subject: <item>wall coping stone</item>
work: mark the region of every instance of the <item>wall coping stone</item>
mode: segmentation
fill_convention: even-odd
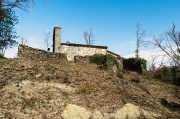
[[[91,45],[80,44],[68,43],[70,44],[65,43],[61,43],[61,45],[75,46],[78,47],[87,47],[98,48],[107,49],[108,47],[107,46],[103,46]]]
[[[115,53],[108,50],[106,51],[108,52],[115,55],[119,58],[121,58],[121,56]]]

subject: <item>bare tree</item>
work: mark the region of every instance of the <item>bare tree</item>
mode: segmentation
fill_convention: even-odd
[[[87,44],[88,45],[94,44],[93,43],[95,39],[94,40],[95,34],[93,31],[93,29],[94,28],[90,27],[90,31],[88,33],[87,28],[83,33],[84,37]]]
[[[7,10],[14,8],[18,8],[26,12],[29,12],[30,8],[33,8],[31,7],[35,6],[35,2],[34,1],[36,0],[0,0],[0,8],[4,8],[2,9]],[[2,11],[0,13],[0,21],[3,21],[3,17],[2,16],[4,15]],[[46,1],[47,3],[47,0],[43,0]]]
[[[25,45],[26,45],[27,41],[27,38],[22,36],[21,34],[20,39],[20,44]]]
[[[1,1],[0,4],[1,2],[1,7],[5,9],[11,9],[16,7],[26,12],[30,11],[29,10],[29,8],[33,7],[35,5],[34,0],[0,0]]]
[[[48,50],[48,48],[49,42],[48,42],[51,37],[52,37],[51,33],[47,31],[48,32],[44,32],[43,30],[43,35],[41,36],[44,41],[43,45],[44,44],[45,45],[45,49]]]
[[[166,53],[168,57],[169,57],[173,60],[174,64],[175,65],[176,65],[180,66],[180,31],[176,30],[174,23],[173,22],[172,28],[169,30],[164,32],[163,34],[159,35],[159,37],[157,37],[154,35],[150,36],[152,39],[152,41],[148,41],[146,42],[150,43],[156,47],[161,49],[164,53]]]
[[[143,45],[145,45],[144,38],[146,35],[146,30],[144,30],[141,28],[141,24],[139,20],[136,24],[136,29],[137,27],[136,33],[137,37],[136,48],[135,54],[136,52],[135,56],[136,54],[136,58],[139,58],[139,47]]]
[[[165,59],[166,55],[164,54],[160,55],[151,55],[151,59],[150,57],[147,64],[149,69],[147,70],[150,71],[154,72],[158,66],[159,67],[161,68],[165,65],[163,64],[167,64],[169,61],[168,59],[168,61]]]

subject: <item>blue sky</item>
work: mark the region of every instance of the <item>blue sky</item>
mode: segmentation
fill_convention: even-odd
[[[168,29],[172,26],[173,21],[177,27],[180,28],[180,0],[49,0],[46,2],[43,0],[35,0],[36,6],[34,6],[28,14],[18,9],[15,9],[19,19],[19,24],[15,26],[17,30],[18,35],[22,35],[28,39],[28,46],[36,48],[40,48],[41,44],[43,41],[41,37],[43,33],[43,30],[51,32],[53,35],[53,27],[61,27],[61,39],[64,44],[67,40],[71,43],[86,44],[83,36],[83,32],[86,28],[88,31],[91,25],[95,32],[95,41],[94,45],[107,46],[109,50],[118,54],[122,56],[126,56],[134,53],[136,46],[136,23],[139,19],[143,27],[142,28],[146,29],[153,34],[157,35]],[[17,52],[17,48],[14,50],[7,50],[5,56],[8,57],[14,57]],[[147,47],[148,48],[140,48],[140,51],[148,51],[151,49]],[[52,39],[50,43],[52,45]]]

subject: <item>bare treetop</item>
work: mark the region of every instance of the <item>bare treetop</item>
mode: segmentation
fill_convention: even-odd
[[[150,43],[158,48],[159,48],[169,56],[174,62],[174,64],[178,65],[179,67],[180,63],[180,32],[178,29],[177,31],[173,22],[172,28],[170,30],[166,31],[158,37],[154,36],[156,35],[151,35],[152,41],[147,41]]]
[[[35,5],[34,0],[1,0],[1,7],[3,7],[5,9],[11,9],[16,7],[26,12],[30,11],[29,10],[29,8],[33,7]]]
[[[47,31],[48,32],[43,31],[43,35],[41,37],[44,41],[43,40],[44,43],[43,44],[45,48],[45,50],[48,50],[49,46],[48,48],[49,43],[49,39],[52,37],[51,33]]]
[[[145,46],[144,38],[146,35],[146,30],[144,30],[142,29],[140,21],[139,20],[136,24],[136,29],[137,27],[136,33],[137,37],[136,48],[135,54],[136,52],[136,58],[139,58],[139,47],[143,46],[144,44]]]
[[[86,31],[88,30],[86,29],[83,34],[86,42],[88,44],[86,45],[90,45],[94,43],[93,42],[95,39],[94,40],[95,34],[93,31],[93,29],[94,28],[90,27],[90,32]]]

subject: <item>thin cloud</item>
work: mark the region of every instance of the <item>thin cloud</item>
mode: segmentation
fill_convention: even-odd
[[[147,66],[147,70],[151,67],[152,63],[153,62],[154,62],[156,67],[158,67],[164,65],[168,66],[172,65],[171,62],[172,64],[172,59],[165,53],[158,48],[157,49],[153,49],[145,51],[140,51],[139,53],[140,57],[146,60],[147,62],[146,61]],[[128,55],[122,56],[125,58],[130,58],[135,57],[135,53],[133,53]]]
[[[16,48],[6,50],[4,56],[7,58],[16,58],[17,56],[18,51],[18,47],[14,47]]]
[[[129,41],[131,42],[127,42],[122,44],[113,45],[109,46],[109,50],[118,54],[122,56],[129,54],[133,52],[135,52],[136,46],[136,42],[134,41]]]

